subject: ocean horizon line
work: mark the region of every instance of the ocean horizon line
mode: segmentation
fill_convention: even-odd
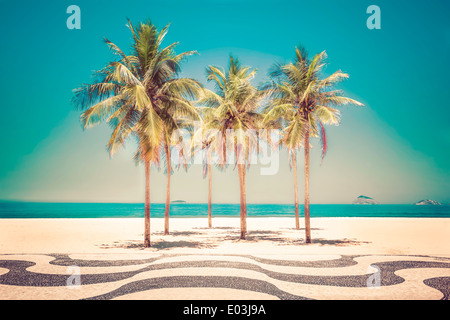
[[[18,200],[0,199],[0,203],[6,203],[4,202],[15,203],[36,203],[49,204],[53,203],[58,204],[136,204],[140,204],[144,205],[146,202],[122,201],[63,201],[31,200]],[[316,203],[310,203],[310,205],[353,205],[357,206],[386,205],[416,205],[415,203],[411,202],[388,203],[366,204],[359,204],[344,202],[329,203],[321,202]],[[279,202],[247,202],[247,205],[290,205],[294,206],[294,203],[286,202],[287,203]],[[177,202],[178,200],[170,201],[170,205],[186,204],[199,205],[207,205],[207,202],[188,202],[190,201]],[[214,205],[218,204],[222,205],[240,205],[240,202],[215,202],[211,204]],[[151,205],[156,204],[161,205],[165,205],[165,202],[151,202]],[[441,203],[440,206],[450,206],[450,203]],[[304,205],[303,201],[298,203],[299,207],[300,206]]]
[[[84,202],[10,202],[0,202],[0,218],[109,218],[144,217],[144,203],[127,203],[119,202],[113,203],[107,202],[103,203],[93,202],[88,203]],[[310,204],[310,217],[446,217],[450,218],[450,205],[384,204]],[[248,203],[247,208],[247,217],[295,217],[295,204]],[[208,203],[170,203],[170,217],[208,217]],[[212,203],[212,217],[240,217],[240,203]],[[151,203],[151,217],[165,217],[165,203]],[[299,216],[304,216],[304,205],[299,203]]]

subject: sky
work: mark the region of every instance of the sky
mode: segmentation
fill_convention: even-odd
[[[79,122],[80,112],[71,104],[72,90],[91,80],[92,71],[100,69],[114,58],[102,40],[105,36],[128,53],[131,40],[126,18],[135,23],[149,19],[160,28],[171,23],[164,45],[179,41],[177,52],[196,50],[199,54],[184,61],[182,76],[192,77],[206,84],[205,68],[210,65],[226,67],[230,53],[238,57],[243,64],[259,69],[254,84],[267,80],[267,72],[274,62],[290,62],[296,45],[302,44],[312,55],[326,50],[328,58],[324,76],[340,69],[351,76],[339,86],[347,95],[364,103],[365,107],[343,106],[340,126],[327,126],[328,153],[321,166],[319,141],[312,141],[311,158],[310,191],[311,203],[350,203],[360,195],[370,196],[382,203],[413,203],[423,199],[450,203],[450,107],[448,98],[450,42],[449,2],[434,0],[403,1],[366,0],[326,1],[241,0],[175,1],[76,1],[1,1],[0,24],[1,36],[0,67],[0,131],[0,200],[91,202],[144,202],[144,169],[133,161],[134,145],[132,141],[111,159],[105,148],[111,131],[106,124],[84,131]],[[247,176],[247,202],[252,203],[292,203],[294,196],[294,180],[286,152],[281,152],[278,172],[274,175],[260,175],[260,165],[252,165]],[[172,177],[171,199],[182,199],[191,202],[206,202],[208,182],[202,176],[202,165],[194,165],[187,171],[177,170]],[[224,172],[213,170],[213,202],[239,203],[238,171],[231,168]],[[151,202],[164,202],[166,179],[163,170],[151,169]],[[81,8],[81,29],[68,29],[66,23],[68,18],[67,7],[74,4]],[[370,15],[366,12],[368,5],[377,5],[381,11],[381,29],[368,29],[366,23]],[[304,192],[303,155],[300,149],[298,159],[300,200]]]

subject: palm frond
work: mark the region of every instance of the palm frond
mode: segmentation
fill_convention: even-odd
[[[313,110],[315,116],[319,119],[321,123],[337,125],[339,124],[340,116],[340,111],[327,106],[317,105],[319,106],[315,106],[314,111]]]
[[[123,96],[119,95],[117,96],[113,96],[109,98],[105,99],[91,107],[81,114],[80,120],[83,127],[85,128],[89,128],[99,124],[99,123],[112,115],[123,101]]]
[[[320,126],[320,133],[322,152],[321,161],[321,165],[322,165],[324,158],[327,152],[327,139],[325,127],[321,121],[318,121],[318,122]]]

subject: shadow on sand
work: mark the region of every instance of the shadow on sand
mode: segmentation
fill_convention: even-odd
[[[167,250],[180,248],[199,249],[210,249],[215,248],[224,243],[235,243],[239,242],[246,243],[270,242],[272,244],[281,246],[288,245],[296,246],[297,245],[305,246],[310,245],[329,246],[344,247],[361,245],[371,243],[348,238],[338,239],[312,238],[312,244],[306,244],[303,236],[295,237],[287,235],[282,231],[260,230],[253,230],[248,232],[245,240],[240,240],[240,228],[218,227],[216,228],[196,228],[196,231],[172,231],[167,237],[161,232],[152,233],[151,248],[155,250]],[[116,241],[111,244],[103,244],[98,247],[104,249],[144,249],[143,241],[137,240],[127,240],[125,241]]]
[[[354,239],[346,239],[348,238],[340,239],[328,239],[320,238],[314,239],[313,237],[312,242],[312,244],[318,244],[321,246],[327,246],[325,245],[333,246],[342,247],[360,245],[365,244],[369,244],[370,242],[365,241],[361,241]],[[309,245],[304,242],[300,244]]]
[[[187,241],[183,240],[177,241],[171,241],[157,240],[155,241],[151,241],[151,248],[159,250],[168,250],[178,248],[191,248],[196,249],[209,248],[213,248],[218,245],[209,244],[201,241]],[[99,246],[102,249],[139,249],[143,250],[145,249],[143,241],[131,240],[123,242],[116,242],[112,244],[103,244]]]

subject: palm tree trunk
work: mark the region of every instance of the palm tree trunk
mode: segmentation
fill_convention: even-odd
[[[144,247],[150,247],[150,162],[146,160],[145,163],[145,223],[144,242]]]
[[[243,165],[243,169],[242,173],[243,177],[243,182],[244,200],[244,226],[245,236],[247,233],[247,212],[246,195],[246,167],[244,163]]]
[[[165,144],[165,151],[167,167],[167,182],[166,193],[165,214],[164,235],[168,235],[169,233],[169,221],[170,201],[170,188],[171,168],[170,151],[168,146],[169,145]]]
[[[310,217],[309,198],[309,166],[310,162],[309,149],[309,135],[310,137],[309,127],[307,127],[305,131],[304,145],[305,151],[305,205],[304,203],[305,209],[304,207],[305,215],[305,242],[307,243],[311,243]]]
[[[240,186],[240,220],[241,230],[240,239],[241,239],[245,240],[247,231],[246,220],[246,201],[245,180],[245,164],[238,164],[238,170]]]
[[[209,186],[208,201],[208,227],[211,228],[212,228],[212,208],[211,210],[212,202],[211,200],[212,196],[212,177],[211,166],[212,165],[208,164]]]
[[[293,150],[292,155],[293,166],[294,176],[294,184],[295,204],[295,219],[296,229],[298,230],[300,229],[299,218],[299,212],[298,193],[297,173],[297,165],[296,154],[296,150]]]

